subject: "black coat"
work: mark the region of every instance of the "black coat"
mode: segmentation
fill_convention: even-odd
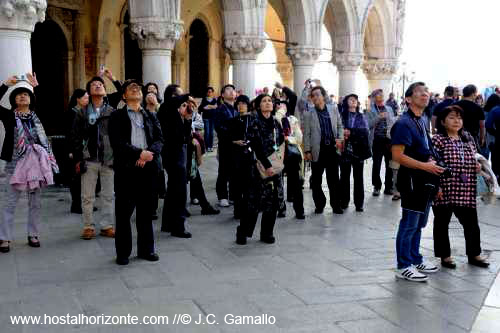
[[[186,94],[185,96],[178,97],[177,102],[172,99],[163,103],[157,113],[157,117],[163,133],[165,142],[162,153],[163,165],[166,170],[168,165],[178,165],[180,168],[182,163],[178,163],[183,159],[185,161],[185,157],[181,158],[180,154],[186,154],[185,145],[191,141],[191,134],[192,130],[191,126],[192,122],[188,120],[183,121],[176,107],[177,104],[181,101],[187,101],[188,98]],[[186,168],[185,162],[183,168]]]
[[[131,145],[131,136],[132,126],[131,121],[128,115],[128,110],[126,106],[112,113],[109,123],[109,136],[114,155],[114,166],[115,174],[127,174],[131,171],[136,170],[135,164],[140,157],[142,149]],[[154,153],[154,158],[152,162],[146,163],[145,170],[151,171],[152,176],[156,176],[160,168],[160,156],[163,146],[163,138],[160,126],[155,117],[148,110],[142,110],[144,122],[144,128],[148,147],[145,149]]]

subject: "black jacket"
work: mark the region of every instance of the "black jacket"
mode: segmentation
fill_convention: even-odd
[[[180,160],[180,154],[186,154],[185,146],[191,139],[192,128],[191,127],[192,122],[188,120],[183,121],[175,105],[179,104],[181,100],[186,102],[189,96],[185,95],[177,98],[177,103],[174,99],[164,102],[160,107],[160,109],[157,113],[157,117],[161,127],[165,142],[162,153],[163,165],[166,169],[168,165],[177,165]],[[184,169],[186,166],[184,163]]]
[[[112,166],[114,155],[109,140],[109,122],[111,114],[116,110],[109,105],[104,103],[101,108],[99,117],[92,126],[89,122],[89,108],[91,104],[86,108],[78,111],[75,115],[71,133],[70,134],[72,145],[72,150],[75,161],[79,161],[86,160],[103,163],[108,166]]]
[[[109,123],[109,135],[114,154],[114,169],[116,173],[120,173],[133,170],[137,168],[135,165],[142,152],[141,148],[136,147],[131,144],[131,137],[132,125],[128,113],[128,108],[126,106],[112,113]],[[151,169],[152,173],[156,174],[160,167],[160,163],[159,159],[163,146],[163,138],[159,123],[153,115],[148,110],[143,110],[144,128],[148,147],[145,149],[154,153],[154,161],[146,163],[145,169]]]

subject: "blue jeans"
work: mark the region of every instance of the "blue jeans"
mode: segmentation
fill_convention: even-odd
[[[212,119],[205,119],[203,120],[204,124],[204,138],[206,149],[211,149],[213,148],[213,144],[214,124],[214,120]]]
[[[426,226],[430,208],[430,202],[429,202],[424,212],[419,212],[403,208],[396,241],[397,263],[397,269],[403,269],[413,265],[418,265],[422,263],[424,257],[420,254],[419,250],[421,238],[421,230]]]

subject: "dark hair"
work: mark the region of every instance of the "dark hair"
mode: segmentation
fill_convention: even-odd
[[[324,98],[326,98],[327,94],[325,89],[321,86],[316,86],[312,88],[310,92],[310,96],[312,97],[314,91],[319,90],[320,90],[320,91]]]
[[[414,82],[408,87],[405,93],[405,98],[412,97],[414,93],[414,92],[417,87],[425,86],[427,85],[423,82]]]
[[[98,76],[94,76],[92,79],[87,82],[86,86],[86,90],[90,95],[90,87],[93,82],[98,81],[102,83],[105,89],[105,84],[104,80],[100,77]]]
[[[255,98],[254,103],[254,107],[258,114],[262,113],[261,112],[260,105],[264,97],[270,97],[272,101],[272,97],[270,95],[266,94],[261,94]],[[273,111],[271,112],[275,112],[275,108],[276,106],[273,102]]]
[[[151,87],[151,85],[154,86],[156,88],[157,92],[159,92],[159,88],[157,84],[153,82],[151,82],[147,83],[144,87],[144,93],[147,93],[147,91],[150,85]]]
[[[230,87],[234,89],[232,90],[236,90],[235,86],[232,84],[227,84],[223,86],[221,90],[221,95],[223,95],[226,89],[226,88]]]
[[[446,129],[442,123],[451,112],[455,112],[460,115],[460,116],[463,120],[464,113],[463,109],[460,106],[456,105],[452,105],[445,108],[440,112],[438,113],[436,121],[436,127],[437,133],[442,135],[447,136],[447,132]],[[462,136],[463,131],[463,127],[459,130],[459,135]]]
[[[452,97],[454,94],[455,88],[452,86],[447,86],[444,91],[444,96]]]
[[[177,88],[180,88],[180,86],[176,84],[170,84],[165,88],[164,95],[164,101],[168,101],[168,100],[172,99],[173,95],[177,94],[176,93]]]
[[[357,95],[353,94],[349,94],[343,98],[341,109],[342,112],[349,112],[348,98],[353,97],[357,100],[358,104],[357,102],[356,112],[360,112],[359,99]]]
[[[208,91],[212,90],[210,91],[215,92],[214,88],[210,86],[209,87],[208,86],[206,91],[208,94]]]
[[[500,106],[500,96],[499,96],[496,94],[492,94],[488,99],[484,107],[484,111],[488,112],[490,111],[497,106]]]
[[[237,107],[239,103],[243,103],[247,104],[248,110],[249,111],[251,111],[251,106],[249,97],[245,95],[242,95],[238,96],[235,102],[235,107]]]
[[[476,93],[477,93],[477,87],[474,85],[471,84],[466,86],[463,89],[463,97],[469,97]]]
[[[81,98],[88,92],[85,90],[80,88],[76,88],[78,89],[75,89],[70,99],[69,103],[69,107],[70,109],[76,106],[77,104],[77,99]]]

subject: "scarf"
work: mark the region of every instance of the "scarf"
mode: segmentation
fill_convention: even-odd
[[[35,133],[38,138],[40,146],[44,148],[48,155],[51,167],[54,173],[59,173],[59,169],[56,160],[54,156],[49,142],[41,122],[34,112],[24,113],[18,112],[16,109],[15,114],[17,138],[15,145],[17,153],[17,159],[23,158],[29,146],[35,144]],[[23,121],[23,120],[32,122],[33,127],[29,128]]]

